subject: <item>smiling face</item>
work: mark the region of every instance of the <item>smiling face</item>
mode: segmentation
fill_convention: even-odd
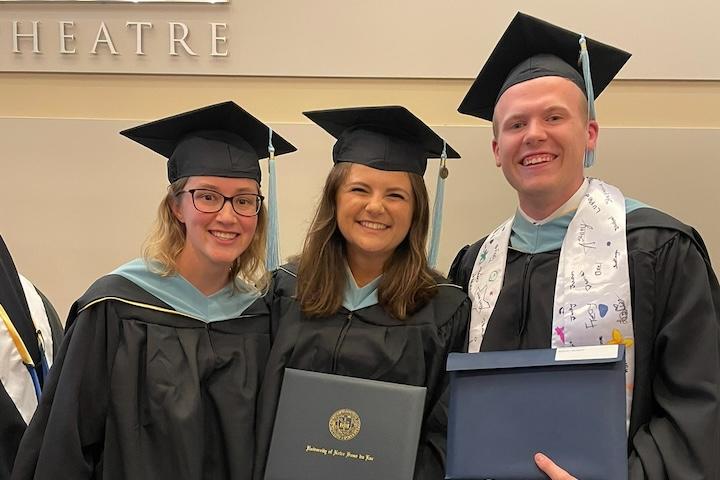
[[[407,172],[387,171],[376,169],[360,164],[352,164],[349,171],[336,196],[336,218],[338,227],[346,242],[346,250],[349,263],[367,261],[382,265],[406,237],[410,229],[414,208],[414,198],[411,182]]]
[[[584,95],[577,86],[565,78],[548,76],[537,78],[512,86],[500,98],[496,106],[493,120],[495,135],[492,146],[497,166],[501,168],[510,185],[517,191],[521,208],[527,213],[537,219],[546,217],[568,200],[582,184],[584,176],[583,163],[585,149],[595,149],[598,132],[597,122],[587,120],[587,105]]]
[[[227,272],[232,264],[249,246],[255,234],[258,220],[257,216],[248,217],[237,215],[229,201],[225,203],[220,211],[215,213],[204,213],[197,210],[193,204],[191,193],[183,193],[177,197],[173,212],[177,219],[185,225],[185,243],[177,261],[179,273],[185,276],[188,270],[196,274],[204,271],[211,275],[220,272]],[[258,184],[255,180],[243,178],[205,177],[190,177],[185,186],[184,191],[195,189],[206,189],[215,191],[227,197],[231,197],[241,193],[259,194]]]

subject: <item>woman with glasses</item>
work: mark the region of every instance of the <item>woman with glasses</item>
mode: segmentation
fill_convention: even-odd
[[[125,136],[167,157],[170,186],[159,208],[157,221],[146,243],[143,258],[130,262],[98,280],[72,307],[67,326],[67,336],[48,381],[37,412],[22,441],[12,479],[96,478],[109,479],[248,479],[252,475],[256,397],[270,348],[269,312],[259,290],[263,287],[266,231],[266,213],[260,188],[259,158],[267,157],[269,149],[280,155],[296,149],[231,101],[153,122],[121,132]]]
[[[334,165],[327,178],[319,206],[297,262],[280,268],[274,275],[271,291],[271,317],[277,329],[263,387],[258,443],[258,479],[269,447],[280,389],[285,367],[426,387],[427,392],[414,478],[443,479],[447,416],[445,364],[448,352],[464,350],[469,313],[469,302],[461,289],[449,284],[428,266],[425,249],[429,222],[428,197],[423,178],[428,157],[441,157],[444,141],[425,124],[403,107],[365,107],[311,112],[304,114],[338,139],[333,150]],[[450,159],[459,157],[448,145],[447,152]]]

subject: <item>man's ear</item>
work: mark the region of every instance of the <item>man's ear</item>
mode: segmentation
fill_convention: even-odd
[[[497,140],[493,138],[492,143],[492,149],[495,160],[496,167],[500,167],[501,163],[499,157],[499,148]]]
[[[599,134],[599,126],[596,120],[590,120],[587,127],[588,135],[587,150],[594,150],[596,147]]]

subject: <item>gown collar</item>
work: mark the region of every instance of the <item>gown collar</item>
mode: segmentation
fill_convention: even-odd
[[[530,254],[543,253],[560,249],[569,225],[588,187],[588,178],[586,178],[576,193],[562,206],[546,218],[539,221],[531,218],[518,207],[513,223],[510,244],[511,249]],[[633,199],[625,197],[625,204],[626,214],[638,209],[648,207],[648,205]]]
[[[366,285],[358,288],[357,284],[349,267],[346,262],[345,266],[346,274],[346,283],[343,301],[343,305],[347,310],[352,311],[378,304],[378,288],[382,275],[378,276]]]
[[[138,258],[114,270],[111,274],[119,275],[129,280],[144,290],[166,303],[179,312],[191,316],[208,323],[240,317],[260,296],[259,292],[250,286],[236,279],[236,288],[230,283],[213,295],[206,296],[179,274],[175,274],[168,276],[162,276],[154,272],[143,260]]]

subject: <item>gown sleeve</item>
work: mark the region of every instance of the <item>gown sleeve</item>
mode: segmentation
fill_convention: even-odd
[[[467,268],[467,261],[465,257],[470,247],[469,245],[466,245],[457,253],[450,267],[448,274],[448,280],[453,283],[463,288],[467,294],[467,290],[469,281],[469,274],[466,272]]]
[[[286,317],[287,311],[294,301],[291,297],[294,287],[293,278],[281,270],[276,270],[273,274],[269,289],[265,297],[270,312],[271,332],[271,352],[268,360],[262,385],[258,397],[256,432],[256,451],[253,474],[253,480],[263,480],[273,430],[276,410],[279,400],[280,391],[286,363],[292,352],[299,324],[298,319],[293,316],[289,321]],[[287,335],[278,336],[282,319],[283,332],[290,327],[291,333]]]
[[[636,372],[636,374],[651,375],[653,412],[641,412],[642,406],[633,404],[633,417],[639,415],[647,419],[640,425],[631,425],[629,465],[630,480],[651,479],[719,479],[720,473],[720,289],[701,240],[679,234],[655,252],[655,277],[654,320],[657,332],[651,352],[655,372]]]
[[[449,381],[446,369],[446,364],[448,353],[455,352],[465,352],[467,348],[467,333],[470,311],[470,300],[466,297],[451,315],[451,319],[439,328],[439,336],[444,342],[444,348],[438,348],[436,367],[440,373],[435,385],[428,385],[430,406],[428,410],[428,415],[423,424],[420,439],[414,477],[415,480],[440,480],[445,478],[446,448],[449,396]],[[439,304],[436,308],[437,315],[447,315],[445,305]]]
[[[11,480],[49,480],[58,478],[89,479],[102,477],[102,454],[108,395],[108,384],[112,366],[108,360],[117,348],[120,324],[110,302],[103,302],[75,316],[72,311],[64,341],[60,348],[44,388],[38,408],[21,441]]]
[[[0,480],[6,480],[10,478],[10,474],[19,444],[26,426],[25,422],[12,398],[8,394],[4,386],[0,382]]]

